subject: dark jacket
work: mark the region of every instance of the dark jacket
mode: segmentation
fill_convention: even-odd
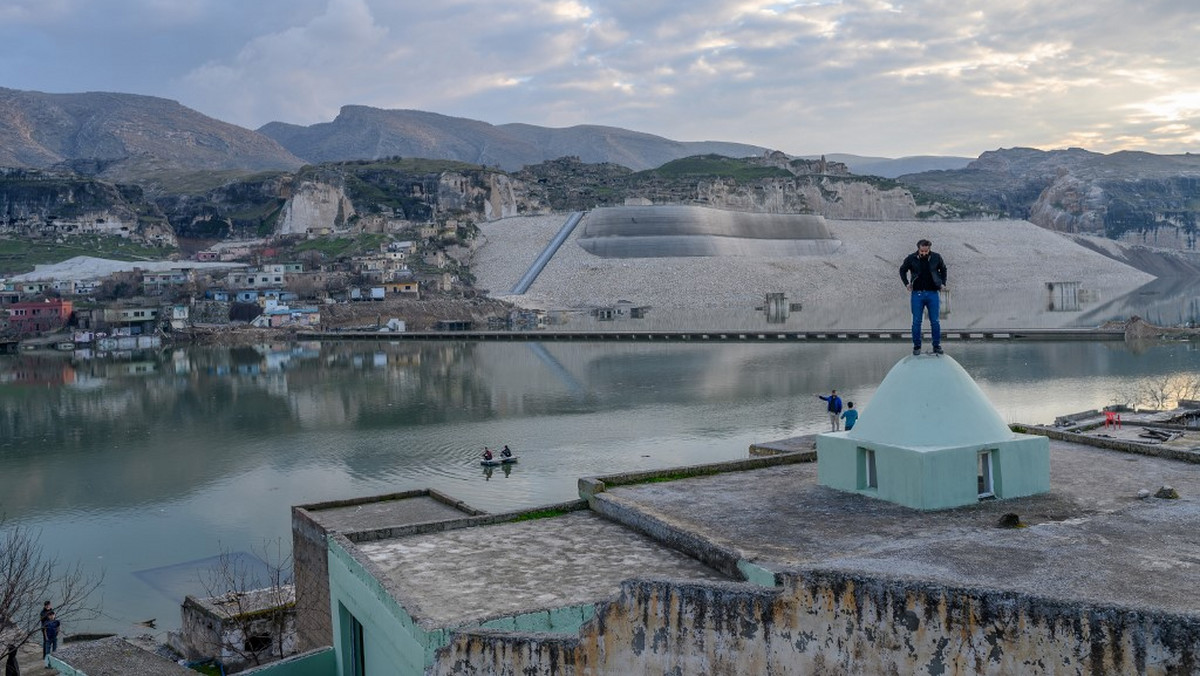
[[[832,395],[828,396],[818,395],[819,398],[827,402],[827,411],[834,413],[840,413],[842,409],[842,399],[837,395]]]
[[[906,286],[911,282],[913,291],[938,291],[946,284],[947,276],[947,269],[942,258],[938,253],[931,251],[926,258],[919,257],[918,252],[913,252],[906,257],[899,270],[900,277]],[[911,272],[911,279],[907,274]]]
[[[17,660],[17,648],[13,645],[8,645],[7,650],[7,658],[5,664],[5,676],[20,676],[20,671],[19,664]]]

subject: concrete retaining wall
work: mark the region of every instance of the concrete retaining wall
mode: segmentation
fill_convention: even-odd
[[[1200,615],[1178,615],[1133,609],[1061,602],[988,590],[942,588],[926,584],[857,577],[834,572],[806,571],[781,575],[785,586],[773,589],[737,584],[684,584],[668,581],[628,581],[616,601],[596,607],[597,617],[572,638],[476,630],[457,632],[450,644],[438,652],[432,674],[592,674],[609,673],[806,674],[1200,674]]]
[[[1051,439],[1067,441],[1112,450],[1154,457],[1158,457],[1192,463],[1200,463],[1200,452],[1184,449],[1112,438],[1106,438],[1038,426],[1021,426],[1022,430],[1030,434],[1045,436]],[[1155,425],[1155,427],[1167,427],[1165,426]]]

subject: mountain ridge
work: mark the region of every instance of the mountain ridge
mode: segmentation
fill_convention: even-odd
[[[383,109],[357,105],[343,106],[334,121],[305,126],[272,121],[256,130],[275,140],[294,154],[312,163],[379,159],[394,156],[457,160],[514,171],[526,166],[566,156],[575,156],[588,163],[614,163],[636,170],[650,169],[680,157],[713,153],[737,157],[761,155],[769,151],[766,147],[722,141],[680,141],[616,127],[589,125],[555,128],[522,123],[494,125],[483,121],[409,109]]]
[[[91,164],[96,175],[124,179],[123,164],[133,161],[134,165],[151,157],[157,167],[191,170],[245,170],[296,169],[304,163],[269,137],[204,115],[172,100],[142,95],[99,92],[52,94],[0,88],[0,166],[45,169],[84,161]]]

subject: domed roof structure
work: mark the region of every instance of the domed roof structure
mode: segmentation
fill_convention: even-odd
[[[939,447],[1004,441],[1014,438],[1014,434],[970,375],[951,356],[908,356],[895,365],[880,384],[871,400],[860,412],[860,421],[846,435],[850,438],[907,447]]]
[[[1044,493],[1050,489],[1049,441],[1046,437],[1012,432],[975,382],[959,364],[949,356],[919,355],[902,358],[888,373],[850,431],[825,433],[817,437],[818,481],[822,485],[925,510],[957,507],[988,499],[1003,499]]]
[[[710,256],[772,256],[821,255],[833,253],[842,243],[832,237],[822,216],[811,214],[786,214],[743,212],[685,205],[599,207],[589,212],[577,243],[589,253],[606,258]]]

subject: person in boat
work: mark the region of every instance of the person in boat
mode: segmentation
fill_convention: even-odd
[[[492,460],[494,456],[492,452],[486,445],[484,451],[482,455],[484,460]]]
[[[507,445],[505,445],[501,452],[501,456],[504,458],[511,458],[513,454]]]

